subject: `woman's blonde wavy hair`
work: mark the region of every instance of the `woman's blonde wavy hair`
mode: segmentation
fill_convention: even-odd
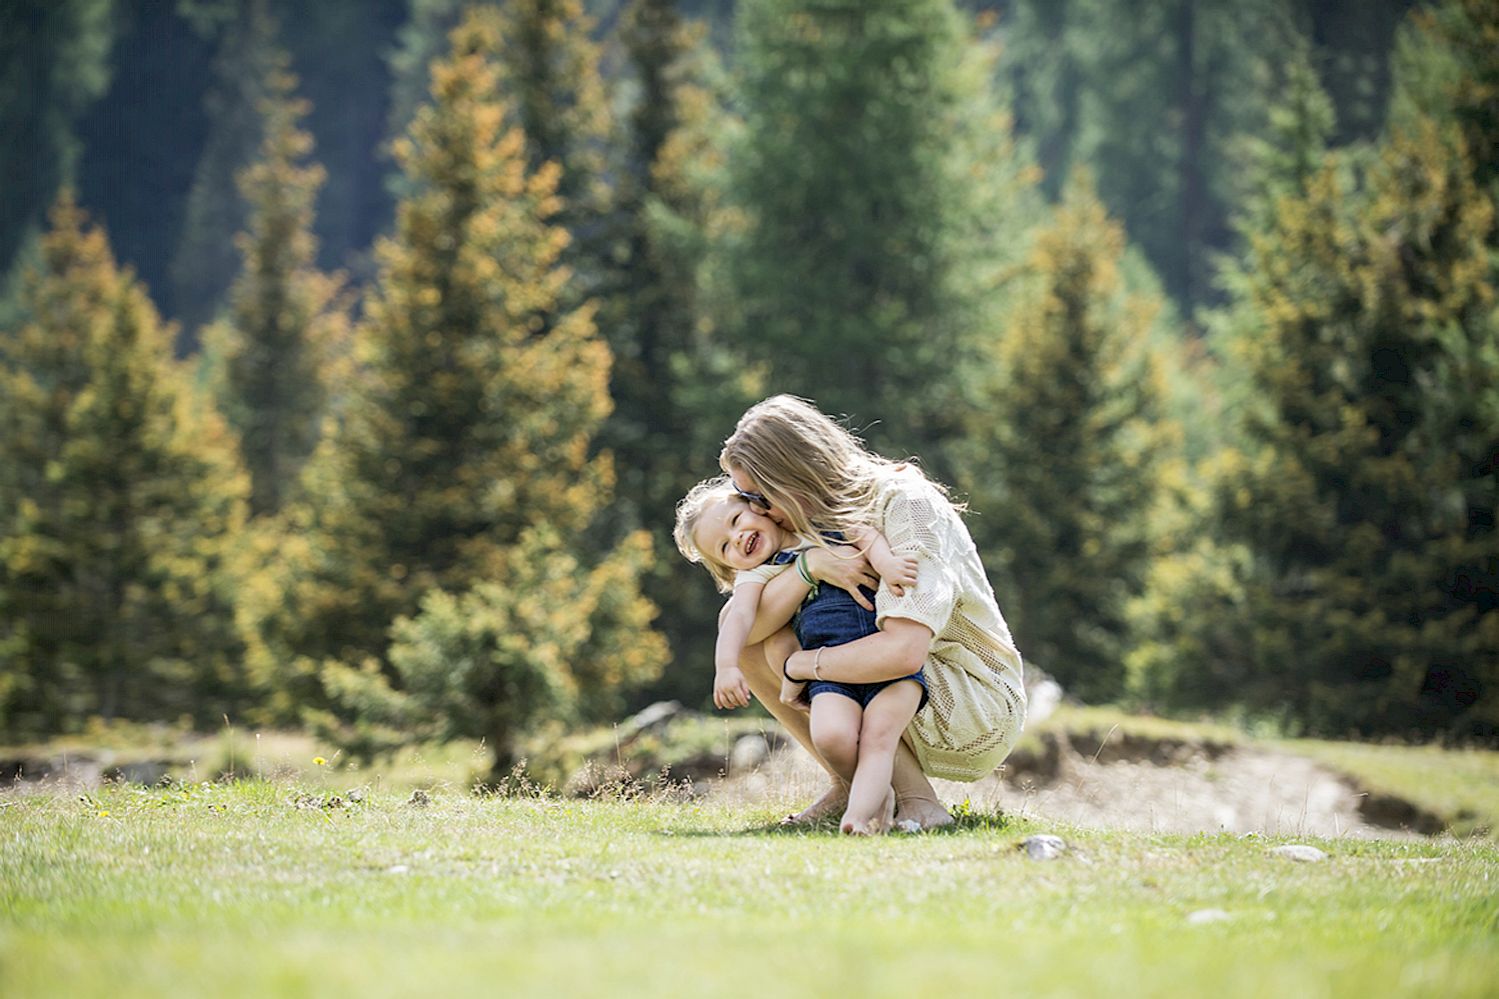
[[[868,450],[859,438],[816,408],[811,401],[789,395],[776,395],[753,406],[742,417],[721,450],[720,465],[727,474],[738,468],[749,474],[768,500],[785,515],[794,532],[821,542],[820,531],[852,532],[863,526],[879,526],[876,507],[882,483],[895,475],[924,474],[911,462],[894,462]]]

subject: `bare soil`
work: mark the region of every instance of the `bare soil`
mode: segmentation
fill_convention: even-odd
[[[1037,765],[1030,759],[1021,759],[1001,773],[972,784],[937,781],[937,791],[949,807],[967,799],[975,809],[1000,811],[1043,821],[1053,820],[1086,827],[1169,833],[1195,832],[1363,838],[1416,838],[1429,822],[1419,817],[1372,816],[1391,825],[1377,824],[1365,812],[1369,796],[1340,775],[1304,758],[1254,747],[1171,745],[1121,756],[1104,751],[1095,756],[1078,753],[1063,741],[1051,745],[1055,758]],[[712,792],[751,799],[787,795],[812,801],[825,786],[822,772],[804,751],[792,746],[777,750],[755,769],[731,775]]]

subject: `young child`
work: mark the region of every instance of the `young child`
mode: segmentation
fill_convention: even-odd
[[[747,706],[750,691],[738,664],[756,616],[762,591],[769,580],[793,566],[811,590],[791,625],[766,640],[765,652],[772,665],[782,668],[787,658],[800,649],[813,650],[843,644],[876,633],[875,614],[859,605],[850,594],[834,586],[817,586],[804,564],[805,552],[814,545],[757,511],[723,477],[698,484],[678,506],[675,539],[685,558],[705,565],[721,591],[733,594],[722,615],[715,651],[714,704],[723,709]],[[812,740],[817,751],[848,787],[848,802],[840,827],[845,833],[868,834],[886,831],[893,813],[894,798],[890,783],[895,751],[904,730],[927,699],[925,678],[920,671],[910,677],[878,683],[848,684],[818,679],[807,684]],[[880,533],[868,527],[852,537],[828,539],[859,546],[888,587],[898,595],[915,582],[917,565],[914,558],[894,554]]]

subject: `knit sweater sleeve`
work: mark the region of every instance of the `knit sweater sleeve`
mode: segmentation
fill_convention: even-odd
[[[890,482],[881,501],[882,515],[878,526],[893,551],[914,556],[918,563],[916,584],[898,596],[882,583],[876,601],[878,626],[891,617],[913,620],[926,626],[937,636],[946,628],[960,599],[960,585],[952,567],[954,562],[954,536],[951,522],[957,517],[951,506],[931,483],[915,475],[900,475]]]

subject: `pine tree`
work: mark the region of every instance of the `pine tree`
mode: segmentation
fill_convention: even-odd
[[[1447,116],[1399,113],[1373,158],[1333,157],[1306,184],[1303,194],[1282,199],[1250,239],[1250,255],[1242,272],[1231,273],[1233,358],[1249,375],[1255,391],[1242,411],[1243,455],[1226,457],[1218,476],[1225,535],[1247,552],[1239,608],[1251,626],[1235,691],[1248,705],[1323,732],[1495,734],[1499,635],[1492,592],[1495,427],[1499,411],[1499,323],[1494,304],[1494,202],[1477,183],[1482,174],[1449,107]]]
[[[610,98],[600,68],[601,48],[592,38],[594,23],[581,0],[514,0],[495,9],[502,50],[498,61],[499,87],[512,116],[511,121],[525,134],[525,154],[529,168],[535,172],[550,162],[560,169],[556,192],[560,201],[556,220],[570,235],[570,241],[561,261],[574,272],[563,297],[577,304],[596,294],[611,295],[617,238],[610,175],[617,165],[611,161],[615,129],[610,110]]]
[[[188,714],[203,722],[244,706],[225,557],[245,518],[246,479],[238,467],[231,435],[171,359],[170,334],[131,275],[116,268],[102,231],[90,228],[66,191],[53,209],[51,232],[42,240],[43,268],[29,281],[24,303],[30,321],[5,343],[0,393],[0,580],[0,714],[12,732],[49,732],[77,726],[89,715],[158,720]]]
[[[741,10],[740,93],[746,125],[733,157],[732,205],[745,216],[744,234],[727,247],[738,314],[735,335],[753,359],[768,365],[773,389],[814,397],[826,411],[884,421],[866,432],[876,449],[920,454],[942,474],[939,443],[952,435],[962,404],[962,375],[973,366],[975,334],[985,325],[1001,269],[1028,221],[1020,207],[1028,170],[1009,142],[1009,113],[991,87],[995,53],[974,42],[972,27],[948,0],[857,3],[820,0],[757,0]]]
[[[1182,0],[1122,6],[1113,0],[1020,0],[1010,20],[1009,41],[1016,54],[1017,112],[1027,134],[1037,136],[1042,166],[1054,191],[1076,166],[1088,166],[1097,176],[1100,194],[1111,212],[1123,220],[1134,244],[1142,248],[1175,300],[1185,313],[1212,300],[1211,255],[1232,245],[1231,215],[1242,197],[1240,143],[1264,131],[1267,109],[1275,99],[1273,67],[1297,44],[1298,29],[1286,0]]]
[[[721,183],[725,166],[723,135],[728,119],[718,66],[698,27],[685,24],[668,0],[638,0],[625,12],[620,34],[628,58],[626,83],[634,97],[629,116],[627,154],[616,188],[623,253],[617,268],[617,293],[609,297],[599,322],[608,327],[615,354],[610,393],[616,405],[600,437],[615,457],[618,476],[613,522],[617,529],[652,528],[657,558],[646,589],[656,603],[678,609],[662,625],[672,646],[674,669],[652,693],[696,702],[706,695],[702,664],[711,660],[712,632],[702,625],[716,617],[718,598],[697,569],[678,558],[670,537],[671,510],[688,489],[711,469],[726,428],[759,396],[760,387],[720,332],[712,300],[709,246],[715,232],[726,224]]]
[[[326,175],[321,167],[309,162],[313,138],[298,126],[307,109],[306,102],[293,97],[296,84],[283,55],[264,86],[268,95],[261,104],[264,137],[259,160],[240,173],[240,188],[249,206],[248,228],[236,239],[245,264],[229,293],[229,314],[204,333],[220,406],[240,435],[242,453],[252,481],[251,513],[264,514],[278,511],[318,438],[335,370],[347,338],[347,317],[338,279],[315,270],[316,240],[312,232],[313,203]]]
[[[0,201],[0,277],[10,272],[17,253],[42,223],[45,210],[61,184],[72,180],[80,150],[74,124],[91,102],[105,91],[109,78],[109,56],[114,34],[110,0],[18,0],[0,7],[0,133],[7,137],[0,149],[0,188],[7,193]]]
[[[1026,284],[1000,338],[984,403],[968,430],[967,446],[975,451],[964,483],[978,512],[973,525],[1004,584],[1005,609],[1027,655],[1084,700],[1113,700],[1123,692],[1127,636],[1126,603],[1141,587],[1149,545],[1148,518],[1158,490],[1159,456],[1165,434],[1159,422],[1163,390],[1160,370],[1144,339],[1160,303],[1125,295],[1119,269],[1126,245],[1121,226],[1108,218],[1085,175],[1072,180],[1052,222],[1037,235],[1027,265]]]
[[[250,0],[236,8],[214,8],[200,15],[202,30],[216,32],[214,82],[204,99],[212,125],[187,200],[181,234],[170,263],[170,311],[181,323],[179,348],[185,353],[197,347],[199,328],[214,317],[239,269],[233,236],[247,224],[243,203],[236,195],[236,175],[253,160],[261,141],[259,107],[266,94],[262,87],[276,70],[275,25],[265,0]]]
[[[428,100],[431,63],[446,53],[450,34],[462,15],[462,0],[408,0],[407,18],[397,33],[397,43],[386,57],[391,83],[386,131],[389,136],[400,136],[406,133],[417,111]],[[408,192],[397,191],[398,196]]]
[[[1225,512],[1214,499],[1225,467],[1232,467],[1246,442],[1240,422],[1225,415],[1260,404],[1252,383],[1240,364],[1224,360],[1224,345],[1258,336],[1259,317],[1254,311],[1230,307],[1199,311],[1211,350],[1203,367],[1204,398],[1177,419],[1200,436],[1205,425],[1216,438],[1208,448],[1199,443],[1189,456],[1194,465],[1166,463],[1162,504],[1152,534],[1158,539],[1142,592],[1131,603],[1132,646],[1126,660],[1131,695],[1153,709],[1222,710],[1226,705],[1255,703],[1255,711],[1264,712],[1264,699],[1254,696],[1256,625],[1247,603],[1255,563],[1249,548],[1224,524]],[[1304,199],[1313,180],[1323,172],[1335,126],[1332,103],[1321,88],[1309,45],[1293,38],[1280,70],[1281,101],[1268,109],[1266,132],[1243,144],[1244,189],[1249,191],[1234,225],[1239,238],[1247,243],[1272,223],[1282,201]],[[1247,280],[1244,263],[1232,257],[1220,262],[1219,281],[1226,289],[1242,288]]]
[[[401,701],[403,677],[386,653],[393,621],[418,614],[424,595],[438,589],[456,595],[487,581],[518,600],[536,602],[511,588],[524,575],[514,562],[516,547],[541,530],[589,572],[638,564],[638,543],[598,555],[584,551],[582,535],[607,501],[612,478],[607,456],[590,456],[591,440],[608,412],[609,351],[596,332],[591,308],[559,304],[569,272],[558,262],[569,237],[553,220],[560,209],[557,166],[527,169],[524,133],[509,126],[498,86],[499,26],[493,10],[472,11],[454,33],[452,56],[433,67],[432,98],[395,150],[413,193],[399,206],[396,234],[379,247],[381,270],[355,337],[358,372],[334,433],[325,438],[303,474],[304,499],[288,510],[300,540],[288,548],[278,584],[260,605],[256,661],[264,670],[291,663],[280,682],[288,700],[314,702],[328,691],[337,709],[371,698]],[[562,630],[582,626],[601,649],[581,673],[627,662],[632,680],[660,669],[662,644],[643,624],[653,613],[634,590],[633,572],[620,572],[608,607],[567,604],[531,608]],[[393,736],[373,710],[340,736],[369,750]],[[513,654],[524,657],[527,635],[504,635]],[[640,626],[613,636],[616,620]]]

